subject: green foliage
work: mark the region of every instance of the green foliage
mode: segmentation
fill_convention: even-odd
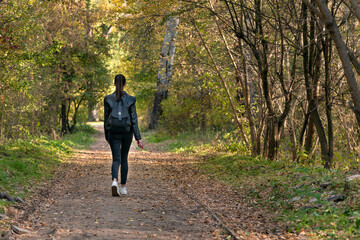
[[[52,178],[55,171],[59,168],[62,161],[73,154],[73,149],[80,149],[85,148],[95,141],[91,135],[96,131],[91,126],[85,125],[80,125],[72,135],[67,135],[66,138],[58,140],[51,140],[46,137],[33,137],[31,136],[26,139],[17,139],[0,145],[0,191],[4,191],[11,195],[16,195],[25,198],[31,195],[33,189],[40,183],[44,181],[47,181]],[[2,207],[8,205],[8,202],[0,201],[0,211],[3,211]]]
[[[96,132],[96,130],[91,126],[86,124],[82,124],[82,125],[77,126],[74,130],[72,134],[64,136],[63,140],[66,144],[66,145],[71,147],[72,148],[80,149],[84,149],[91,145],[92,144],[94,140],[94,139],[90,136]]]
[[[216,149],[221,152],[239,153],[242,154],[246,155],[250,155],[250,152],[247,148],[243,140],[239,138],[240,134],[236,131],[232,131],[232,132],[225,133],[222,138],[217,140]]]
[[[235,140],[235,136],[237,136],[236,131],[231,133],[223,131],[209,130],[205,131],[197,130],[189,132],[184,132],[176,134],[170,134],[169,131],[163,130],[165,131],[148,131],[144,132],[144,138],[148,141],[152,143],[156,143],[160,145],[164,145],[163,150],[178,152],[194,153],[205,154],[215,152],[244,153],[248,151],[243,144],[243,142]]]
[[[0,32],[0,100],[1,104],[0,111],[0,138],[24,139],[31,135],[47,135],[54,131],[59,131],[58,121],[60,113],[60,105],[64,104],[67,109],[69,128],[76,124],[78,106],[90,101],[98,101],[108,86],[108,72],[106,64],[109,48],[109,40],[105,37],[100,24],[103,20],[99,14],[100,10],[98,6],[91,7],[81,3],[69,5],[60,1],[43,1],[35,4],[32,0],[5,1],[0,4],[1,20],[2,26]]]
[[[109,63],[112,76],[114,76],[120,73],[124,74],[127,79],[127,84],[126,91],[137,97],[137,108],[141,122],[148,122],[147,116],[148,110],[152,103],[156,87],[156,79],[158,64],[160,47],[163,39],[163,32],[159,29],[163,29],[163,26],[158,24],[160,22],[156,19],[142,18],[130,22],[120,18],[120,22],[114,23],[118,26],[122,26],[117,28],[117,34],[110,40],[113,47],[110,52],[111,56]],[[129,13],[126,9],[122,9],[122,6],[118,6],[117,11],[126,11],[128,15]],[[133,8],[128,11],[136,17],[137,13],[133,12]],[[132,4],[127,5],[131,6]]]
[[[174,84],[170,91],[171,93],[169,97],[161,103],[163,111],[159,122],[161,130],[166,130],[170,134],[176,134],[191,131],[196,131],[208,129],[214,129],[218,130],[225,129],[232,129],[233,125],[232,121],[233,117],[227,110],[228,106],[225,100],[220,101],[221,97],[221,92],[216,92],[217,85],[211,85],[210,83],[203,80],[195,80],[195,83],[189,83],[195,79],[183,80],[174,80]],[[178,89],[186,89],[181,91]]]
[[[286,159],[281,159],[277,161],[270,161],[260,157],[246,156],[242,154],[243,147],[240,141],[237,145],[234,138],[238,134],[210,131],[196,131],[172,135],[167,132],[159,132],[149,131],[144,134],[146,140],[157,145],[159,149],[181,153],[194,153],[202,158],[197,165],[201,171],[211,178],[219,180],[231,185],[243,199],[245,203],[251,203],[252,207],[261,208],[274,216],[274,220],[288,224],[288,232],[299,232],[305,230],[314,234],[320,238],[337,239],[354,239],[360,234],[359,221],[360,194],[359,193],[360,181],[347,182],[346,177],[357,172],[345,172],[343,168],[328,170],[323,168],[321,161],[307,161],[303,158],[302,163],[291,162]],[[336,203],[327,199],[340,194],[344,195],[345,199]],[[331,183],[328,187],[325,183]]]
[[[153,132],[146,131],[148,132],[144,132],[143,136],[147,139],[145,140],[151,143],[159,143],[167,140],[171,138],[170,137],[164,134],[160,134],[157,132],[151,131]]]
[[[289,232],[299,232],[305,229],[314,233],[321,237],[329,237],[329,239],[353,239],[360,234],[359,221],[359,210],[360,197],[359,193],[360,181],[348,182],[344,180],[348,174],[339,170],[326,170],[320,165],[311,167],[283,161],[270,161],[260,158],[254,158],[229,154],[219,154],[210,156],[198,166],[210,177],[218,179],[230,184],[236,189],[246,202],[252,202],[257,207],[261,207],[275,213],[276,221],[286,222],[289,226]],[[345,200],[338,203],[328,200],[329,197],[341,194],[345,195]],[[329,182],[332,184],[325,188],[320,185]]]
[[[164,111],[161,117],[160,124],[162,128],[167,129],[170,133],[174,134],[191,130],[195,130],[199,125],[199,117],[197,117],[197,109],[200,107],[196,99],[184,98],[179,98],[170,96],[168,99],[162,102],[162,107]]]
[[[209,131],[205,132],[201,131],[187,132],[175,135],[171,135],[166,131],[162,132],[156,131],[144,131],[143,136],[148,142],[155,143],[159,146],[164,150],[176,152],[186,152],[191,153],[205,151],[212,151],[213,149],[209,143],[216,138],[217,133],[213,131]]]

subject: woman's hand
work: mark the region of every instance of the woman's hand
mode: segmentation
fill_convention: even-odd
[[[141,140],[137,140],[138,147],[143,149],[144,147],[143,141]]]

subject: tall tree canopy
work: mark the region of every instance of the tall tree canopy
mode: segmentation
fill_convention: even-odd
[[[77,121],[87,119],[83,116],[98,104],[103,96],[111,90],[113,76],[119,73],[125,74],[129,80],[128,90],[137,97],[141,121],[147,128],[151,113],[158,113],[158,130],[174,134],[184,131],[217,131],[241,145],[243,154],[261,155],[271,160],[287,157],[300,162],[318,153],[325,167],[339,166],[341,158],[359,157],[360,121],[358,39],[360,13],[359,2],[355,0],[343,1],[304,0],[300,2],[285,0],[191,0],[109,1],[71,0],[34,2],[30,0],[5,0],[0,3],[1,18],[0,35],[0,134],[2,139],[21,137],[33,134],[46,134],[52,131],[71,132]],[[165,53],[165,49],[176,46],[176,55]],[[172,31],[169,23],[175,20],[176,24]]]

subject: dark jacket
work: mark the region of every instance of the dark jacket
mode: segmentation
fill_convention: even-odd
[[[142,138],[141,137],[138,126],[138,122],[135,103],[136,102],[136,98],[132,96],[128,95],[124,90],[122,98],[124,104],[128,109],[130,114],[131,124],[131,128],[136,140],[140,140]],[[106,96],[104,99],[104,128],[109,116],[110,116],[112,110],[111,106],[115,106],[116,102],[116,97],[115,92]],[[105,136],[106,140],[110,140],[117,137],[115,136],[120,134],[116,134],[114,137],[109,131],[105,129]]]

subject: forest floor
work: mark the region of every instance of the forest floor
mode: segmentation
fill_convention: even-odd
[[[230,186],[210,178],[203,174],[193,165],[200,161],[197,157],[184,154],[179,154],[160,151],[155,144],[147,144],[146,151],[135,148],[134,143],[129,156],[128,194],[117,197],[111,196],[111,154],[109,145],[105,141],[101,125],[95,123],[94,127],[99,131],[95,134],[96,142],[86,150],[77,150],[77,154],[69,159],[59,171],[53,181],[49,183],[43,183],[31,200],[26,200],[26,206],[17,207],[18,213],[12,223],[31,231],[25,234],[17,234],[12,231],[5,235],[5,239],[234,239],[224,228],[229,228],[237,239],[307,239],[305,234],[296,236],[286,233],[286,226],[273,221],[271,213],[259,208],[250,207]]]

